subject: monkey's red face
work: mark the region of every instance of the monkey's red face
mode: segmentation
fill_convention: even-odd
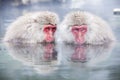
[[[54,34],[56,30],[56,26],[52,25],[45,25],[43,30],[45,34],[45,41],[48,42],[53,42],[54,40]]]
[[[87,31],[87,26],[86,25],[83,25],[79,26],[73,26],[71,32],[72,30],[72,33],[74,36],[76,42],[80,44],[83,44],[85,40],[84,37],[85,39],[85,35]]]

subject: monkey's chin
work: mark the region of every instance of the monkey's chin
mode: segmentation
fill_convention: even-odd
[[[85,43],[84,39],[77,39],[76,38],[75,43],[81,45]]]
[[[45,43],[54,43],[54,39],[50,39],[48,40],[44,40]]]

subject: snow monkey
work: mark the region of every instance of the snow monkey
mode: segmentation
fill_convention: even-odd
[[[50,43],[55,41],[54,37],[55,31],[56,33],[57,24],[59,20],[57,14],[53,12],[43,11],[44,12],[40,11],[42,12],[37,12],[29,13],[25,15],[20,17],[8,27],[4,38],[4,41],[11,42],[23,42],[32,43],[41,42],[39,43],[45,42]]]
[[[68,43],[83,44],[102,44],[107,43],[113,41],[115,41],[115,38],[113,33],[110,27],[104,20],[99,17],[88,12],[82,11],[73,11],[75,12],[68,13],[65,17],[63,21],[57,29],[59,30],[56,34],[57,37],[56,38],[57,40],[55,41]],[[60,33],[60,37],[58,39],[58,36]]]

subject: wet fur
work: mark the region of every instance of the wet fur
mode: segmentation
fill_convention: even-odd
[[[75,11],[77,12],[72,12],[66,15],[63,21],[59,26],[58,29],[58,33],[57,31],[56,36],[60,35],[59,36],[59,38],[57,37],[56,40],[57,38],[57,42],[73,43],[75,43],[74,37],[72,33],[71,32],[71,26],[76,24],[79,25],[85,24],[88,25],[88,31],[86,35],[85,36],[85,44],[102,44],[107,43],[113,41],[115,41],[116,40],[112,31],[110,27],[104,20],[99,17],[87,12],[83,11]]]
[[[3,41],[12,42],[17,42],[30,43],[43,42],[44,38],[43,29],[43,25],[47,24],[51,24],[56,25],[58,22],[58,18],[57,14],[56,14],[52,12],[45,11],[43,12],[39,12],[29,13],[20,17],[7,28],[5,36]]]

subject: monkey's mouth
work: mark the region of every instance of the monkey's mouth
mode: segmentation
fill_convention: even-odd
[[[78,44],[84,44],[85,40],[84,42],[84,36],[80,35],[82,36],[78,35],[80,36],[75,36],[75,42]]]
[[[48,43],[53,43],[54,45],[55,41],[54,39],[46,39],[48,40],[44,40],[43,43],[47,44]]]
[[[48,38],[44,41],[50,43],[53,42],[54,42],[54,38],[49,37],[50,38]]]
[[[78,38],[80,39],[76,39],[76,42],[79,44],[84,44],[84,39],[82,38]]]

